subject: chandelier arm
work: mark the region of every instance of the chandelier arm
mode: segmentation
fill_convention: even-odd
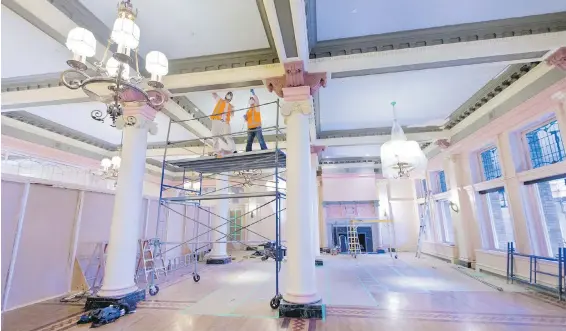
[[[100,110],[93,110],[91,113],[91,118],[92,118],[97,121],[104,122],[105,118],[109,115],[108,114],[107,112],[103,117],[103,112]]]
[[[61,83],[64,85],[68,88],[74,90],[81,88],[91,77],[84,72],[73,69],[69,69],[62,72],[60,78]],[[77,75],[79,75],[83,77],[82,79],[78,78],[74,78],[68,77],[70,74]]]

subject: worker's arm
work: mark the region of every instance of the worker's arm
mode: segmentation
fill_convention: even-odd
[[[254,89],[250,89],[251,95],[252,93],[252,98],[254,99],[256,106],[259,106],[259,100],[256,94],[255,93]]]
[[[213,92],[212,95],[215,101],[218,102],[220,98],[216,92]]]

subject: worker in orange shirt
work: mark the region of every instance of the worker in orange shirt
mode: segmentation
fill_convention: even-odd
[[[234,114],[233,107],[231,103],[233,96],[232,92],[228,92],[224,99],[220,98],[216,92],[212,94],[216,102],[216,104],[211,117],[212,123],[213,146],[216,156],[220,156],[235,152],[235,144],[233,139],[231,136],[231,129],[230,124],[231,118]]]
[[[255,137],[257,136],[259,144],[260,144],[261,150],[266,150],[267,148],[262,132],[261,121],[261,116],[259,108],[259,100],[252,88],[250,91],[252,95],[250,98],[249,103],[250,107],[244,116],[245,121],[246,119],[248,130],[248,135],[246,148],[246,152],[252,151],[252,145]]]

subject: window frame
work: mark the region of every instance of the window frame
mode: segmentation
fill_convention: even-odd
[[[480,196],[484,196],[482,200],[483,200],[485,212],[484,213],[486,219],[489,223],[488,227],[491,232],[489,235],[489,248],[493,250],[500,251],[506,251],[507,247],[498,247],[499,240],[493,216],[493,211],[490,203],[488,194],[496,192],[501,195],[500,191],[503,190],[505,199],[506,207],[509,211],[509,214],[511,222],[511,228],[512,242],[515,242],[515,236],[516,238],[514,223],[508,197],[506,188],[504,186],[493,188],[495,189],[499,188],[499,190],[484,193],[480,193],[479,192]],[[504,207],[501,204],[501,197],[499,197],[499,202],[502,209]]]
[[[556,121],[560,130],[560,126],[556,117],[554,113],[553,115],[546,119],[542,121],[538,121],[531,124],[525,127],[519,131],[520,133],[521,146],[523,150],[524,159],[523,160],[528,168],[524,170],[526,171],[546,167],[553,164],[549,164],[536,168],[533,165],[533,161],[530,154],[530,150],[527,137],[526,135],[531,132],[537,129],[547,125],[552,122]],[[563,132],[561,132],[561,139],[566,151],[566,146]],[[556,163],[565,162],[566,160],[566,155],[565,159]]]
[[[443,244],[451,245],[455,245],[455,236],[454,225],[450,209],[450,200],[447,198],[441,197],[443,198],[439,198],[435,199],[435,206],[437,211],[436,213],[438,221],[440,234],[439,238]],[[448,206],[447,211],[449,215],[452,229],[452,233],[451,237],[452,241],[448,241],[446,237],[447,232],[445,209],[440,205],[445,202],[449,205]]]
[[[495,180],[499,179],[503,177],[503,169],[500,155],[498,146],[494,144],[491,144],[486,147],[481,149],[476,152],[476,159],[478,164],[479,176],[482,182]],[[485,169],[483,163],[482,154],[485,152],[494,149],[497,151],[497,162],[499,169],[500,176],[494,178],[488,179],[485,173]]]

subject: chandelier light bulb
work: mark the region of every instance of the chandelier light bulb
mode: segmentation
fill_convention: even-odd
[[[152,51],[147,54],[146,59],[146,69],[151,75],[151,82],[149,85],[153,87],[163,87],[161,83],[161,78],[168,73],[168,60],[166,56],[162,53],[157,51]]]
[[[111,77],[116,77],[118,74],[119,69],[120,65],[123,65],[122,73],[121,77],[126,80],[129,79],[129,71],[130,67],[127,65],[125,65],[120,62],[114,58],[110,57],[107,62],[106,65],[106,70]]]
[[[112,166],[114,169],[118,169],[120,167],[121,163],[121,158],[118,156],[113,156],[111,162]]]
[[[86,58],[94,56],[96,52],[96,40],[93,34],[88,30],[80,27],[76,27],[70,31],[67,37],[66,45],[69,50],[73,53],[73,59],[66,62],[70,65],[70,66],[79,70],[86,70]]]
[[[125,54],[129,56],[129,50],[138,48],[139,43],[140,33],[140,29],[137,25],[132,19],[123,17],[118,17],[114,23],[113,28],[111,35],[111,40],[118,44],[117,52]]]
[[[112,163],[110,159],[108,158],[103,158],[100,164],[104,171],[106,171],[111,167]]]

